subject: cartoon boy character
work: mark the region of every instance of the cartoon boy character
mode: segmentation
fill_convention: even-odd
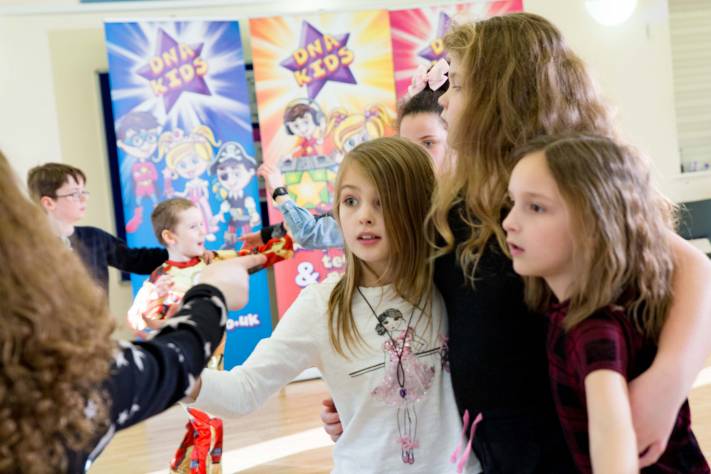
[[[133,185],[133,193],[135,197],[135,208],[133,216],[126,225],[127,232],[132,233],[136,231],[142,222],[143,212],[142,202],[148,197],[154,206],[157,202],[157,195],[155,183],[158,178],[157,170],[151,159],[156,151],[158,144],[158,137],[161,127],[157,120],[150,112],[134,111],[122,116],[117,129],[117,145],[126,155],[126,165],[124,169],[130,174]]]
[[[218,151],[215,161],[210,168],[210,174],[218,178],[213,187],[213,191],[222,201],[218,215],[218,221],[227,222],[227,230],[224,235],[224,248],[232,248],[236,243],[238,229],[243,233],[260,224],[261,218],[258,212],[254,198],[250,196],[245,196],[244,192],[255,174],[256,159],[248,155],[240,143],[231,141],[224,143]]]
[[[287,134],[297,136],[297,143],[291,153],[291,158],[296,158],[320,155],[319,147],[323,142],[323,137],[326,124],[322,110],[315,101],[308,99],[296,99],[288,104],[285,111],[283,120]]]

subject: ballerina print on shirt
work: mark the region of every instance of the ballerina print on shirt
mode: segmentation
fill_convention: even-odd
[[[419,447],[417,439],[417,422],[416,403],[423,399],[432,385],[435,374],[435,367],[430,358],[418,360],[419,356],[428,354],[433,351],[423,351],[427,342],[418,336],[414,327],[410,325],[412,317],[408,322],[399,310],[391,308],[377,316],[378,322],[375,328],[377,334],[386,338],[383,344],[384,356],[384,374],[382,382],[372,390],[372,395],[386,404],[397,408],[397,420],[402,461],[407,464],[415,464],[415,449]],[[438,353],[439,348],[433,350]]]

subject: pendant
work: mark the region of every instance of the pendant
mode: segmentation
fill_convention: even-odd
[[[407,394],[407,390],[405,388],[401,388],[399,392],[400,396],[404,399],[405,398]]]

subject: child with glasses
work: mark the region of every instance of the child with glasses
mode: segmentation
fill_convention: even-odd
[[[86,177],[82,170],[69,165],[58,163],[47,163],[31,169],[28,174],[27,183],[31,198],[43,208],[54,231],[62,241],[75,250],[95,280],[104,290],[108,290],[108,265],[122,271],[140,274],[149,274],[169,257],[166,250],[159,248],[129,248],[124,241],[96,227],[76,225],[85,215],[89,194],[85,189]]]

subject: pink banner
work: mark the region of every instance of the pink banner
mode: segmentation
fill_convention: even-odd
[[[396,91],[398,99],[404,95],[410,83],[412,77],[421,64],[428,65],[446,56],[441,39],[453,21],[458,22],[479,19],[523,10],[522,0],[485,0],[475,2],[443,6],[436,6],[394,11],[390,11],[390,19]]]

